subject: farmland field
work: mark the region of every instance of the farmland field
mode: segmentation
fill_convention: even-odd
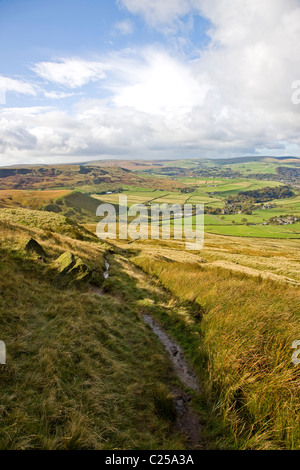
[[[108,203],[118,204],[120,196],[126,196],[128,205],[137,204],[143,204],[149,206],[153,204],[177,204],[181,205],[188,204],[202,204],[214,209],[225,210],[227,197],[238,196],[240,192],[259,190],[266,188],[278,188],[284,184],[276,181],[264,181],[249,179],[218,179],[179,178],[180,182],[191,189],[184,191],[166,191],[153,189],[151,192],[148,188],[127,186],[124,191],[98,195],[92,193],[92,197]],[[244,214],[237,211],[231,214],[226,213],[205,214],[205,231],[219,235],[259,238],[299,238],[299,224],[284,225],[278,226],[268,222],[271,218],[293,216],[300,218],[300,196],[296,189],[295,196],[284,199],[275,199],[268,202],[269,206],[262,208],[262,204],[254,204],[250,214]],[[180,218],[171,223],[176,225],[181,224]],[[193,224],[193,217],[189,223]],[[188,218],[185,223],[189,224]]]
[[[210,233],[232,236],[252,237],[257,238],[277,238],[300,239],[300,223],[298,223],[288,227],[284,226],[262,226],[252,225],[248,226],[244,225],[235,225],[227,226],[217,225],[219,226],[207,225],[205,226],[205,230]]]

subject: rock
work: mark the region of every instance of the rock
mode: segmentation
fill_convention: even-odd
[[[70,252],[64,252],[58,259],[57,257],[56,263],[59,267],[58,269],[60,274],[64,274],[66,273],[73,267],[74,263],[74,255]]]
[[[68,275],[72,280],[81,281],[86,280],[90,278],[92,274],[92,270],[84,263],[82,259],[74,255],[70,252],[64,252],[55,262],[55,264],[58,265],[58,270],[60,275]]]
[[[76,280],[86,280],[90,277],[92,273],[90,268],[83,262],[81,258],[77,258],[76,257],[74,266],[69,270],[69,274],[70,274],[76,278]]]
[[[37,254],[37,255],[41,257],[45,257],[47,256],[46,253],[42,247],[35,239],[31,238],[28,241],[25,246],[25,250],[31,253]]]

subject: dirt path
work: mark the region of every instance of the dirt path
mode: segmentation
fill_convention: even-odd
[[[195,374],[190,367],[184,357],[182,350],[163,330],[158,324],[151,316],[146,314],[142,314],[144,321],[149,325],[152,330],[158,337],[160,341],[163,345],[165,349],[169,354],[170,360],[173,366],[174,371],[184,386],[189,388],[195,391],[199,391],[198,379]]]
[[[102,296],[104,293],[102,288],[94,285],[90,285],[89,288],[89,290],[97,295]],[[105,260],[105,266],[106,270],[103,273],[104,280],[105,279],[109,278],[109,273],[110,265],[106,259]]]
[[[226,224],[227,223],[226,220],[223,220],[212,214],[207,214],[209,215],[218,221],[219,221]]]
[[[201,436],[203,428],[203,426],[198,415],[192,410],[190,404],[192,397],[190,393],[186,392],[179,387],[173,387],[171,391],[174,398],[174,402],[177,415],[176,423],[176,427],[178,430],[186,435],[187,443],[190,448],[197,449],[203,449],[204,447],[203,441]],[[199,393],[200,389],[196,375],[187,362],[179,345],[178,345],[168,336],[157,322],[149,315],[143,314],[142,316],[144,320],[158,337],[165,349],[167,351],[175,373],[184,386],[194,391]]]
[[[204,449],[205,445],[202,437],[203,425],[198,414],[193,411],[191,407],[191,401],[193,397],[193,393],[200,393],[200,389],[197,377],[185,358],[181,347],[177,344],[149,314],[142,313],[141,315],[146,324],[150,327],[154,334],[157,335],[164,348],[168,354],[175,374],[183,385],[183,387],[173,385],[170,390],[171,395],[173,396],[176,413],[176,430],[185,435],[188,449]],[[139,280],[138,284],[144,281],[148,284],[145,274],[140,273],[130,262],[130,273]],[[90,285],[90,291],[100,296],[104,295],[103,289],[96,286]],[[103,274],[105,279],[109,278],[110,270],[110,265],[106,259],[105,262],[106,270]],[[127,268],[129,268],[129,264],[126,259]],[[192,392],[185,391],[189,388]]]

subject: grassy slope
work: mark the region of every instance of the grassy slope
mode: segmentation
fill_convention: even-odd
[[[125,269],[126,261],[117,256],[112,261],[112,276],[103,284],[108,294],[100,299],[82,289],[63,290],[56,284],[44,265],[24,254],[22,248],[26,237],[33,236],[40,241],[53,259],[65,250],[70,250],[92,263],[93,267],[103,266],[103,245],[77,240],[53,233],[68,224],[65,219],[58,223],[59,214],[32,215],[28,212],[18,219],[15,212],[4,216],[2,254],[3,262],[1,312],[3,328],[0,339],[8,338],[10,367],[3,368],[3,405],[0,409],[4,432],[0,445],[5,448],[170,448],[183,445],[177,435],[169,435],[171,422],[155,409],[153,394],[169,377],[168,366],[161,348],[140,320],[140,311],[148,311],[166,325],[184,346],[202,379],[206,399],[216,418],[214,430],[218,438],[221,430],[220,446],[252,449],[299,448],[299,369],[291,363],[291,342],[300,338],[298,305],[299,295],[295,287],[284,282],[299,281],[299,245],[297,241],[252,240],[208,235],[203,253],[195,254],[184,252],[180,244],[167,242],[137,243],[130,245],[137,252],[134,262],[159,280],[173,295],[164,296],[161,290],[155,296],[145,281],[138,283],[137,271]],[[12,218],[28,226],[11,228],[7,220]],[[40,230],[53,218],[53,232]],[[179,308],[173,296],[186,303],[186,308]],[[89,210],[89,202],[74,212]],[[204,265],[198,265],[202,255],[209,261]],[[279,282],[261,279],[273,275]],[[237,191],[232,187],[223,187],[222,191]],[[165,388],[162,402],[169,394]],[[131,197],[139,197],[135,188]],[[69,196],[63,195],[63,207]],[[70,200],[72,208],[76,207],[76,201]],[[216,220],[217,227],[224,225]]]
[[[1,265],[0,282],[1,298],[0,303],[1,337],[7,344],[7,366],[1,366],[0,391],[1,395],[0,418],[1,426],[0,449],[149,449],[184,448],[183,439],[170,431],[170,418],[158,404],[168,401],[168,390],[164,384],[170,376],[169,364],[157,342],[139,316],[139,307],[134,298],[124,303],[117,290],[112,295],[96,296],[83,287],[63,288],[50,268],[51,260],[67,249],[80,256],[93,267],[102,273],[105,245],[77,240],[53,233],[47,234],[41,229],[4,222],[1,226]],[[42,244],[48,255],[46,264],[25,253],[23,247],[30,236]]]
[[[102,202],[101,198],[97,200],[89,196],[77,191],[74,191],[65,196],[61,197],[57,202],[57,203],[62,211],[66,216],[70,217],[78,222],[86,222],[97,221],[96,212],[97,208]]]
[[[146,255],[141,254],[133,259],[134,263],[148,273],[156,276],[164,286],[180,299],[191,302],[200,309],[201,315],[194,317],[190,315],[184,317],[160,315],[160,317],[182,343],[193,361],[205,384],[204,391],[205,395],[233,438],[237,448],[248,449],[300,449],[300,403],[298,394],[300,385],[300,370],[291,363],[291,344],[300,336],[298,306],[300,298],[297,288],[241,273],[215,267],[206,268],[196,263],[169,261],[161,257],[155,257],[155,250],[152,246],[152,258],[148,251]]]
[[[76,223],[75,221],[68,218],[63,215],[44,211],[39,211],[21,208],[15,209],[2,209],[0,212],[0,220],[4,222],[9,222],[11,221],[25,225],[29,227],[36,227],[45,231],[49,234],[54,232],[67,235],[79,239],[95,239],[95,237],[82,226]]]
[[[210,410],[208,422],[217,447],[256,448],[299,448],[299,402],[297,395],[299,385],[299,370],[291,364],[291,344],[299,334],[298,291],[293,287],[239,274],[207,264],[202,267],[195,260],[198,255],[184,253],[173,246],[153,245],[146,252],[144,243],[131,245],[135,263],[146,271],[157,276],[164,287],[187,304],[183,306],[160,290],[155,292],[148,281],[132,271],[124,257],[109,255],[112,268],[111,277],[103,283],[107,295],[101,298],[88,293],[85,289],[61,289],[45,265],[26,255],[21,247],[30,235],[41,243],[52,259],[66,249],[81,256],[94,267],[103,269],[104,245],[76,240],[53,233],[47,235],[40,229],[2,223],[2,250],[1,298],[2,336],[8,347],[8,366],[2,369],[2,399],[1,416],[3,435],[0,441],[1,448],[149,448],[153,449],[182,448],[184,444],[177,435],[170,434],[170,421],[156,404],[155,390],[160,390],[160,399],[164,404],[169,392],[163,385],[170,377],[167,363],[161,347],[140,319],[141,312],[152,313],[169,328],[185,348],[202,379],[206,405]],[[211,241],[205,256],[213,259],[213,245],[221,250],[220,242]],[[225,240],[222,253],[230,252],[230,242]],[[203,412],[202,401],[195,405]],[[172,262],[168,261],[170,253],[174,256]],[[259,248],[266,254],[265,247]]]
[[[165,189],[179,189],[185,186],[178,182],[171,181],[165,178],[154,177],[148,178],[138,175],[131,171],[117,167],[84,166],[84,174],[78,165],[54,165],[52,166],[31,168],[31,172],[25,175],[17,174],[0,178],[0,190],[41,190],[57,189],[60,190],[72,190],[77,189],[84,192],[98,192],[114,190],[128,186],[142,186],[150,188]]]
[[[70,192],[69,190],[65,190],[55,191],[57,190],[34,191],[14,190],[11,189],[7,190],[0,190],[0,207],[2,208],[23,207],[33,209],[39,209],[46,204],[52,203],[58,198],[68,195]]]
[[[59,190],[30,191],[24,190],[2,190],[0,193],[0,208],[6,208],[10,209],[23,208],[35,210],[44,210],[66,216],[77,222],[81,222],[96,221],[96,210],[98,206],[102,201],[100,196],[97,200],[79,191]]]

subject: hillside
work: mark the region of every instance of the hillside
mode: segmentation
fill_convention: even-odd
[[[0,222],[1,240],[0,305],[1,339],[5,341],[7,349],[7,365],[2,365],[0,385],[1,401],[0,418],[1,426],[0,449],[45,449],[181,449],[186,447],[185,438],[174,426],[174,414],[171,395],[167,384],[173,380],[168,361],[162,348],[141,319],[140,313],[145,293],[124,273],[119,279],[120,267],[113,268],[117,275],[115,282],[111,281],[108,289],[111,293],[100,296],[90,291],[88,282],[73,282],[71,270],[69,275],[59,268],[57,258],[67,252],[80,259],[91,271],[90,283],[105,288],[104,271],[104,258],[109,255],[110,247],[99,242],[79,241],[69,237],[31,226],[26,226],[4,220]],[[28,239],[35,239],[46,253],[43,258],[25,249]]]
[[[56,189],[79,189],[85,192],[96,192],[100,193],[109,190],[119,190],[126,186],[135,186],[142,185],[149,188],[154,187],[158,189],[168,189],[185,187],[180,183],[176,183],[158,178],[147,178],[137,175],[129,170],[117,167],[102,168],[98,166],[76,165],[54,165],[50,167],[44,166],[38,167],[34,166],[18,168],[0,168],[0,189],[32,189],[47,189],[51,188]]]
[[[4,209],[0,210],[0,221],[7,223],[19,224],[34,228],[35,227],[43,230],[46,232],[45,237],[52,233],[67,235],[79,240],[97,240],[96,236],[95,236],[75,221],[63,215],[40,210],[33,210],[21,208],[15,209]]]
[[[131,261],[177,299],[186,303],[192,309],[180,313],[173,311],[165,312],[148,303],[144,310],[159,320],[183,346],[203,385],[203,400],[210,403],[210,418],[214,418],[214,433],[222,422],[222,436],[217,436],[222,446],[234,445],[237,449],[300,449],[300,410],[299,393],[300,381],[299,368],[292,363],[292,344],[299,335],[299,255],[294,259],[297,242],[277,243],[266,241],[248,242],[230,238],[209,236],[204,250],[200,252],[186,252],[181,242],[136,241],[130,245],[132,251]],[[126,242],[117,241],[117,245],[125,249]]]
[[[44,205],[52,203],[57,199],[70,193],[70,190],[58,190],[60,191],[52,190],[46,190],[42,191],[38,190],[34,191],[24,190],[15,190],[10,189],[6,190],[0,190],[0,208],[5,208],[22,207],[32,209],[41,209]]]
[[[44,211],[59,214],[73,220],[78,223],[94,222],[97,221],[96,212],[98,205],[101,204],[101,196],[97,200],[79,191],[61,190],[45,190],[41,191],[17,190],[0,190],[0,208],[23,208]]]
[[[97,208],[101,203],[101,199],[97,200],[89,196],[77,191],[73,191],[59,198],[53,203],[48,204],[42,207],[42,210],[49,211],[47,212],[62,213],[66,217],[70,218],[80,223],[86,222],[97,221],[96,212]]]
[[[136,186],[127,186],[127,179],[119,190],[105,191],[100,183],[94,193],[84,193],[81,185],[76,189],[7,189],[0,191],[0,218],[2,270],[0,274],[0,300],[1,338],[7,345],[7,365],[1,368],[0,391],[2,397],[0,449],[235,449],[300,449],[299,367],[292,363],[292,344],[300,338],[299,319],[299,240],[300,196],[298,187],[281,182],[241,177],[176,177],[177,181],[161,176],[153,179],[172,189],[151,187],[152,177],[125,170],[125,174],[142,182]],[[183,223],[180,218],[172,218],[170,239],[148,240],[136,239],[101,241],[95,235],[97,206],[103,202],[118,204],[119,195],[127,196],[129,204],[205,204],[205,243],[201,251],[187,251],[183,240],[173,239],[174,225]],[[253,164],[257,170],[272,172],[278,163],[271,160],[234,163],[244,172]],[[182,381],[174,363],[184,358],[196,388]],[[78,178],[78,167],[82,177],[93,178],[93,172],[71,164],[70,177]],[[18,173],[23,168],[15,168],[16,173],[1,179],[22,178],[31,186],[32,175]],[[111,175],[123,175],[121,168],[108,168]],[[189,161],[181,161],[189,172]],[[196,223],[191,215],[189,220],[192,226]],[[205,171],[215,174],[208,166]]]

